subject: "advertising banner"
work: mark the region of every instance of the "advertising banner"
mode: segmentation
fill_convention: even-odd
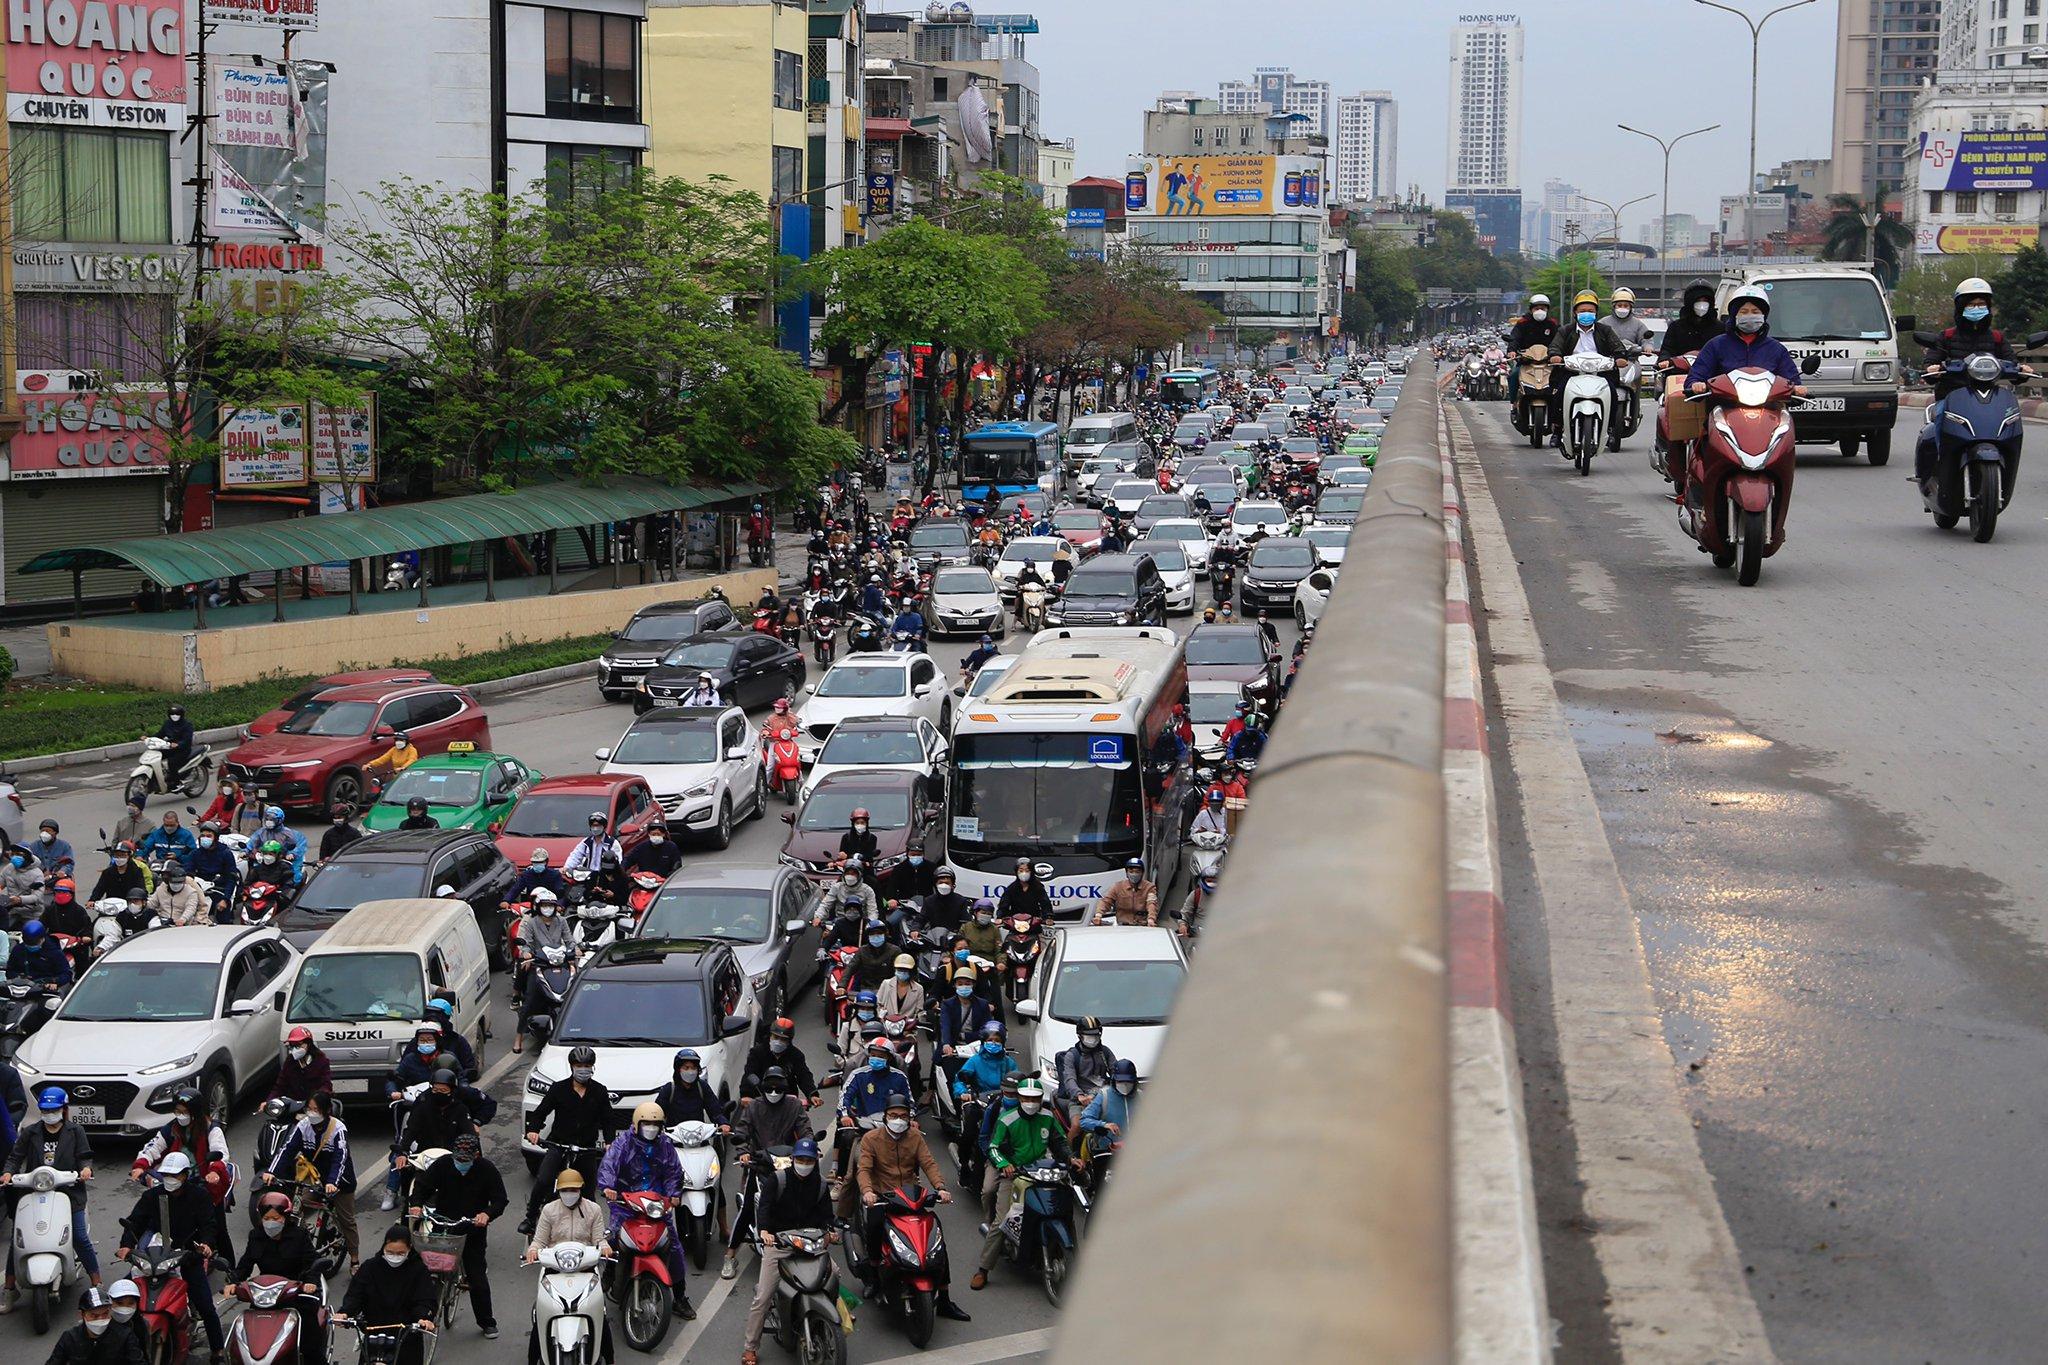
[[[369,394],[361,406],[340,408],[311,404],[311,466],[313,479],[327,483],[370,483],[376,480],[376,419],[375,394]]]
[[[317,30],[319,19],[319,0],[203,0],[202,17],[206,24],[236,23],[305,31]]]
[[[1916,233],[1916,250],[1920,255],[2013,255],[2026,248],[2037,244],[2040,237],[2040,225],[2033,223],[1988,223],[1984,224],[1954,224],[1943,226],[1921,226]]]
[[[894,212],[895,187],[895,176],[891,173],[870,173],[867,177],[866,213],[867,217],[884,217]]]
[[[146,386],[115,386],[102,390],[73,391],[82,377],[70,371],[23,370],[17,373],[16,384],[25,424],[8,446],[9,479],[19,481],[65,478],[163,474],[167,471],[164,434],[170,423],[166,394]]]
[[[1068,208],[1065,215],[1066,226],[1070,228],[1102,227],[1106,226],[1106,210],[1101,208]]]
[[[1962,132],[1924,132],[1920,134],[1920,190],[1925,191],[2048,189],[2048,129],[2015,129]]]
[[[1258,216],[1319,213],[1324,202],[1322,161],[1318,158],[1251,155],[1185,156],[1146,156],[1128,159],[1125,188],[1126,214],[1184,217]]]
[[[219,487],[245,489],[299,487],[308,483],[308,460],[304,411],[299,405],[283,405],[274,409],[246,409],[236,412],[222,424]]]
[[[183,0],[6,0],[6,67],[8,119],[17,122],[168,131],[183,125],[187,88]]]
[[[223,63],[211,69],[210,102],[214,117],[211,147],[215,193],[208,199],[208,227],[219,232],[318,239],[325,208],[327,145],[326,130],[330,74],[323,63],[295,63],[292,69]]]

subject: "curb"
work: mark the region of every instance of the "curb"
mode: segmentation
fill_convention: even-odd
[[[0,769],[9,774],[25,774],[135,757],[142,751],[139,741],[12,760],[0,761]],[[595,659],[467,685],[466,690],[479,697],[494,697],[595,674],[597,664]],[[214,744],[239,738],[243,726],[236,725],[196,731],[195,741],[202,744]]]
[[[1497,806],[1490,761],[1479,649],[1463,542],[1464,512],[1451,460],[1445,416],[1443,502],[1447,553],[1445,708],[1443,761],[1448,925],[1454,1229],[1454,1297],[1458,1359],[1463,1362],[1549,1362],[1551,1332],[1534,1190],[1533,1162],[1523,1104],[1520,1068],[1508,997],[1504,906],[1498,849]]]

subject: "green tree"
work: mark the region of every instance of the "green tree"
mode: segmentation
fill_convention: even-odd
[[[1938,329],[1947,326],[1952,319],[1954,287],[1964,279],[1982,275],[1996,284],[2002,262],[1996,257],[1968,256],[1931,256],[1905,273],[1891,292],[1891,305],[1895,314],[1913,316],[1921,329]],[[2001,295],[2000,318],[2008,329],[2015,328],[2010,301]]]
[[[1528,277],[1525,288],[1528,294],[1542,293],[1552,298],[1557,316],[1563,316],[1576,292],[1590,289],[1604,301],[1610,293],[1609,283],[1599,270],[1591,253],[1570,253],[1538,269]]]
[[[1351,234],[1357,265],[1354,288],[1346,297],[1342,327],[1348,334],[1362,338],[1372,336],[1381,328],[1391,334],[1412,320],[1422,299],[1415,275],[1416,265],[1429,251],[1398,247],[1371,233],[1362,231]]]
[[[1464,292],[1482,289],[1512,288],[1520,278],[1517,262],[1510,258],[1495,256],[1480,243],[1473,223],[1461,214],[1445,211],[1436,214],[1433,240],[1426,246],[1415,249],[1410,257],[1413,280],[1421,289],[1444,288]]]
[[[1826,237],[1821,254],[1823,259],[1835,261],[1871,261],[1880,280],[1889,288],[1900,279],[1913,242],[1911,231],[1898,217],[1885,213],[1852,193],[1828,195],[1831,212],[1826,228]],[[1881,190],[1877,200],[1881,204],[1883,195]]]
[[[2037,242],[2016,253],[2006,270],[1994,281],[1997,291],[1998,315],[2006,332],[2023,334],[2048,328],[2048,255]]]

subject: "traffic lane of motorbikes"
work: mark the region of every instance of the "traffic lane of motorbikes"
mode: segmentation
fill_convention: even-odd
[[[1776,1345],[1786,1358],[2019,1358],[2035,1354],[2048,1314],[2023,1285],[2047,1210],[2029,1144],[2048,1111],[2032,1080],[2048,1057],[2036,1003],[2045,988],[2039,924],[2012,909],[2048,870],[2039,842],[2009,837],[2041,819],[2040,744],[2022,722],[2048,657],[2032,585],[2048,577],[2048,545],[2024,460],[2012,513],[1988,546],[1933,527],[1906,475],[1922,411],[1903,413],[1886,468],[1803,446],[1788,543],[1758,591],[1738,592],[1684,538],[1638,438],[1582,481],[1560,458],[1517,445],[1497,405],[1459,405],[1475,436],[1640,922],[1670,1041],[1710,1166]],[[1525,1058],[1538,1065],[1541,1038],[1525,1029]]]

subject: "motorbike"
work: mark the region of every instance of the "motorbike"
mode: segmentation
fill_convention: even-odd
[[[1665,395],[1660,403],[1649,455],[1651,468],[1675,488],[1682,485],[1689,460],[1688,443],[1698,437],[1674,432],[1692,433],[1700,420],[1698,408],[1687,408],[1682,383],[1698,353],[1694,351],[1670,357],[1665,374],[1679,376],[1681,387],[1677,392]]]
[[[2024,438],[2017,389],[2031,377],[2021,373],[2019,365],[1986,352],[1948,361],[1934,381],[1945,415],[1939,426],[1930,421],[1919,434],[1915,469],[1932,471],[1917,483],[1924,506],[1941,529],[1951,529],[1966,515],[1977,544],[1992,540],[1999,515],[2009,503]],[[1916,333],[1914,338],[1926,346],[1938,339],[1931,333]],[[2027,338],[2029,350],[2048,338],[2048,333]]]
[[[724,1200],[719,1184],[722,1166],[715,1143],[717,1126],[696,1119],[677,1124],[669,1130],[682,1172],[682,1196],[675,1215],[683,1249],[694,1267],[703,1270],[716,1232],[718,1210]]]
[[[1212,565],[1211,572],[1213,602],[1219,606],[1232,600],[1234,595],[1236,570],[1233,562],[1220,565]]]
[[[666,1252],[671,1238],[670,1202],[656,1191],[620,1192],[628,1214],[613,1235],[617,1254],[609,1284],[612,1297],[621,1303],[621,1325],[628,1344],[638,1351],[650,1352],[658,1346],[670,1328],[676,1293]]]
[[[128,1258],[132,1279],[142,1291],[138,1315],[148,1344],[144,1347],[146,1359],[159,1365],[182,1365],[189,1358],[193,1315],[189,1288],[181,1270],[188,1250],[169,1245],[153,1233],[140,1245],[133,1247]]]
[[[24,1042],[46,1024],[54,1014],[65,994],[65,989],[50,983],[29,979],[6,982],[4,1001],[0,999],[0,1059],[11,1060]]]
[[[1720,568],[1736,566],[1739,585],[1752,587],[1759,579],[1763,560],[1782,546],[1795,466],[1795,429],[1787,408],[1797,401],[1786,381],[1766,369],[1744,368],[1716,377],[1696,400],[1712,404],[1705,437],[1693,444],[1685,497],[1678,510],[1681,527]],[[1801,366],[1809,374],[1818,369],[1818,356],[1808,356]]]
[[[1485,379],[1483,363],[1479,355],[1471,355],[1466,357],[1459,370],[1460,398],[1465,401],[1475,401],[1481,396]]]
[[[779,638],[780,625],[777,616],[765,608],[759,608],[754,611],[751,620],[751,630],[756,633]]]
[[[388,561],[385,576],[380,589],[384,592],[395,592],[408,590],[419,586],[419,576],[404,559],[395,558]]]
[[[600,1270],[604,1261],[599,1247],[564,1241],[538,1251],[539,1282],[532,1311],[533,1338],[538,1344],[541,1365],[598,1365],[605,1326]]]
[[[535,956],[529,976],[529,984],[538,983],[544,1003],[541,1008],[530,1014],[523,1014],[520,1023],[525,1032],[543,1045],[552,1034],[560,1007],[572,983],[575,969],[575,951],[568,947],[551,945],[540,950]]]
[[[764,756],[769,788],[781,795],[787,804],[795,806],[801,782],[802,772],[801,750],[794,738],[785,737],[774,742]]]
[[[947,1247],[936,1211],[936,1192],[917,1186],[888,1191],[880,1198],[884,1234],[882,1246],[873,1249],[877,1270],[877,1300],[883,1308],[902,1321],[910,1344],[921,1349],[929,1343],[935,1326],[937,1295],[947,1280]]]
[[[629,911],[624,907],[591,898],[576,909],[576,929],[580,955],[594,952],[615,942],[620,936],[620,921],[628,916]]]
[[[820,989],[823,1006],[823,1018],[828,1033],[835,1033],[845,1018],[851,978],[851,962],[857,951],[853,944],[849,943],[836,948],[820,951],[820,961],[825,964],[820,974]]]
[[[174,774],[170,771],[169,758],[174,746],[160,737],[151,736],[144,739],[142,751],[126,782],[124,792],[127,802],[141,804],[151,795],[179,792],[188,798],[197,798],[210,784],[213,761],[210,745],[195,745],[186,763]]]
[[[899,629],[892,632],[889,651],[896,653],[920,653],[925,647],[922,637],[910,631]]]
[[[228,1329],[227,1358],[231,1365],[325,1365],[324,1352],[309,1352],[302,1349],[300,1315],[295,1305],[302,1297],[323,1305],[323,1295],[307,1293],[299,1282],[278,1275],[260,1274],[238,1284],[234,1296],[246,1306]]]
[[[633,888],[629,891],[627,908],[630,918],[630,930],[637,929],[665,883],[666,879],[662,874],[649,870],[631,873],[629,878]]]
[[[1016,915],[1007,920],[1003,949],[1004,963],[1004,987],[1012,1005],[1030,995],[1032,975],[1043,950],[1043,935],[1041,923],[1029,915]]]
[[[1514,416],[1514,427],[1526,436],[1531,448],[1540,448],[1549,438],[1549,415],[1548,396],[1551,372],[1551,352],[1547,346],[1539,344],[1526,349],[1520,356],[1519,387]]]
[[[417,1334],[432,1338],[435,1334],[429,1329],[421,1329],[413,1324],[368,1325],[345,1323],[358,1333],[358,1365],[396,1365],[406,1341]],[[424,1358],[431,1359],[432,1345],[430,1341]]]
[[[856,615],[847,627],[849,653],[881,652],[883,648],[883,634],[881,629],[871,617],[864,615]]]
[[[1589,353],[1566,357],[1562,363],[1569,374],[1565,384],[1562,402],[1564,453],[1575,465],[1582,476],[1589,474],[1593,457],[1605,447],[1612,418],[1613,393],[1609,378],[1616,366],[1612,357]]]
[[[1051,1305],[1058,1308],[1076,1245],[1076,1208],[1087,1208],[1087,1196],[1078,1185],[1069,1165],[1046,1156],[1015,1175],[1025,1186],[1022,1197],[1014,1201],[1002,1226],[1006,1254],[1013,1265],[1026,1273],[1036,1274]]]
[[[1202,830],[1192,833],[1189,840],[1193,849],[1191,860],[1191,876],[1197,879],[1218,876],[1229,847],[1227,837],[1221,832],[1210,830]]]
[[[241,923],[249,925],[265,925],[283,906],[288,886],[263,876],[258,876],[244,883],[237,893],[237,908],[235,918]]]
[[[764,1234],[762,1240],[776,1242],[788,1252],[779,1262],[777,1282],[770,1302],[767,1326],[783,1349],[794,1352],[805,1365],[830,1365],[844,1362],[849,1324],[840,1307],[838,1270],[831,1252],[830,1229],[811,1228]]]
[[[1035,633],[1045,628],[1049,592],[1042,583],[1025,584],[1019,591],[1019,619],[1021,627],[1028,632]]]
[[[1619,450],[1622,442],[1638,430],[1641,422],[1642,381],[1644,370],[1641,351],[1633,349],[1620,367],[1617,379],[1619,399],[1609,424],[1606,447],[1610,452]]]
[[[130,924],[127,900],[122,897],[108,897],[94,903],[92,908],[94,916],[91,953],[96,957],[131,935],[150,927],[160,927],[160,919],[145,912],[140,922]]]
[[[49,1329],[53,1309],[63,1300],[70,1284],[83,1274],[72,1236],[72,1206],[67,1190],[79,1182],[78,1172],[61,1170],[45,1165],[15,1176],[10,1187],[19,1197],[15,1207],[10,1269],[29,1311],[35,1332],[40,1336]]]

